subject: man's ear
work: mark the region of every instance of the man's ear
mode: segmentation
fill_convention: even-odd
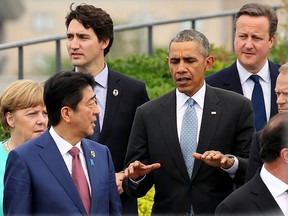
[[[206,64],[205,71],[209,71],[212,67],[214,63],[214,57],[212,56],[208,56],[206,59]]]
[[[61,108],[61,117],[63,120],[64,121],[68,123],[71,122],[71,118],[72,112],[73,112],[71,108],[67,106],[65,106]]]
[[[100,41],[101,47],[103,50],[109,45],[110,39],[109,38],[105,38]]]

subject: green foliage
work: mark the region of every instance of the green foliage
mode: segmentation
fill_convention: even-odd
[[[2,126],[0,124],[0,141],[2,141],[10,137],[10,133],[9,132],[5,132]]]
[[[287,50],[288,45],[288,41],[287,37],[282,37],[284,38],[278,37],[277,38],[270,52],[269,57],[270,60],[276,63],[283,64],[287,62],[288,60],[288,48]]]
[[[108,59],[107,62],[110,68],[137,79],[145,82],[147,87],[148,94],[151,100],[160,96],[174,88],[173,82],[169,71],[166,59],[167,57],[167,51],[160,49],[156,49],[151,56],[144,54],[134,54],[126,58]]]

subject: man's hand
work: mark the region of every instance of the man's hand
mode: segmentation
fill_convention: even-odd
[[[201,160],[207,164],[208,165],[215,167],[220,167],[226,169],[228,169],[232,167],[234,163],[234,159],[226,156],[224,155],[220,152],[211,150],[212,151],[207,151],[202,154],[196,153],[196,152],[192,154],[194,158]]]
[[[119,195],[123,193],[124,191],[122,185],[122,183],[125,178],[124,172],[117,172],[119,173],[115,173],[116,181],[116,183],[118,190]]]
[[[142,163],[140,161],[136,161],[132,163],[124,170],[124,174],[125,178],[130,178],[134,180],[139,179],[137,178],[142,177],[146,175],[152,171],[161,167],[160,163],[155,163],[150,165],[146,165]]]

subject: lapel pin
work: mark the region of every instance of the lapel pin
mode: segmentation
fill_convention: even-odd
[[[119,93],[117,89],[114,89],[113,91],[113,95],[116,96],[118,96]]]
[[[94,166],[94,160],[92,159],[90,159],[90,162],[91,166]]]
[[[90,151],[90,154],[91,158],[95,158],[95,151]]]
[[[211,111],[212,116],[213,115],[216,115],[216,111]]]

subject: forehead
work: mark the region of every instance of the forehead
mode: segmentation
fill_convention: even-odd
[[[83,88],[82,92],[83,96],[82,101],[85,102],[89,101],[90,100],[95,96],[95,94],[91,86],[85,86],[87,87]]]
[[[78,20],[74,19],[72,19],[67,29],[67,33],[72,33],[89,34],[95,34],[92,28],[90,28],[86,29]]]
[[[200,45],[195,41],[186,41],[184,42],[172,42],[170,45],[169,53],[169,57],[174,57],[187,56],[196,54],[200,54],[202,55],[200,51]]]
[[[263,16],[253,16],[243,15],[239,17],[236,23],[236,31],[241,30],[247,30],[252,29],[256,31],[269,31],[269,22],[267,18]]]
[[[276,83],[276,89],[288,90],[288,73],[280,73],[278,76]]]

